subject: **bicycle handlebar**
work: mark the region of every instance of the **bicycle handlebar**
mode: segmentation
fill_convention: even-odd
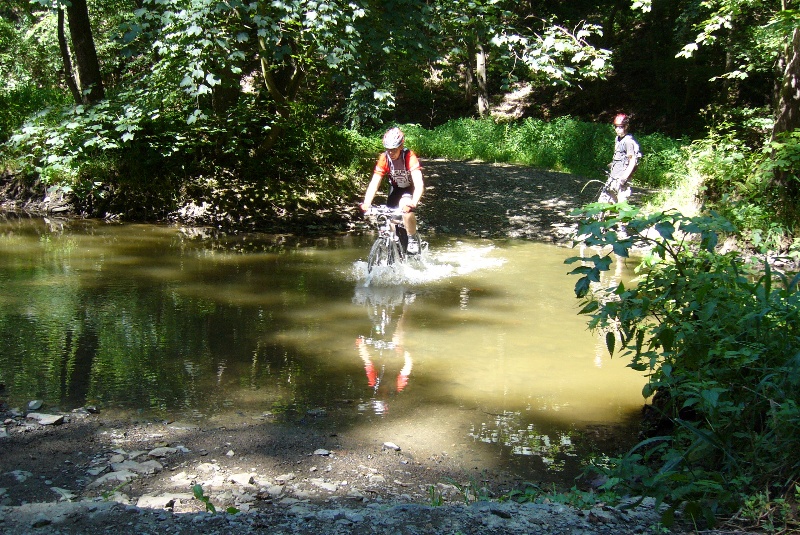
[[[385,205],[378,205],[372,206],[364,213],[367,215],[376,216],[401,217],[403,213],[400,208],[391,208]]]

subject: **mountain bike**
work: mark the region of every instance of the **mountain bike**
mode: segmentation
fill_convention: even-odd
[[[405,262],[410,255],[406,252],[408,241],[408,234],[403,222],[402,211],[398,208],[391,208],[384,205],[372,206],[365,214],[373,217],[378,231],[378,235],[370,250],[367,261],[367,272],[369,273],[377,266],[390,266],[396,263]],[[427,242],[420,242],[420,253],[427,248]]]

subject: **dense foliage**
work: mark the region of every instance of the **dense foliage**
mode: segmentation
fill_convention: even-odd
[[[746,262],[735,253],[719,252],[719,237],[734,230],[728,221],[713,215],[690,217],[672,211],[645,216],[626,204],[611,206],[598,204],[585,208],[580,229],[582,243],[596,253],[568,259],[568,263],[581,264],[571,272],[580,276],[574,292],[585,300],[581,312],[590,316],[589,327],[605,331],[608,350],[630,360],[630,367],[648,375],[642,395],[651,399],[652,434],[604,472],[609,476],[605,487],[657,498],[671,505],[666,520],[680,507],[696,519],[713,523],[715,515],[738,511],[757,516],[771,508],[769,520],[779,528],[795,521],[789,505],[797,499],[800,458],[800,344],[800,275],[793,277]],[[603,288],[600,275],[611,266],[613,254],[626,259],[634,246],[651,248],[634,286],[619,282]],[[755,498],[764,503],[752,509]]]

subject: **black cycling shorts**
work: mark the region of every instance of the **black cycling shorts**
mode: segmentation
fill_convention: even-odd
[[[400,188],[392,187],[387,199],[387,206],[391,208],[395,208],[399,207],[400,199],[405,195],[413,196],[414,188],[415,187]]]

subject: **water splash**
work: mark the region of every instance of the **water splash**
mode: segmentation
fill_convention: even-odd
[[[361,260],[354,262],[349,278],[359,282],[363,282],[365,286],[419,284],[441,280],[482,270],[498,268],[506,262],[505,258],[494,256],[497,248],[491,245],[483,246],[476,246],[461,242],[457,242],[442,249],[426,250],[418,257],[390,266],[377,266],[368,274],[367,269],[367,263]]]

